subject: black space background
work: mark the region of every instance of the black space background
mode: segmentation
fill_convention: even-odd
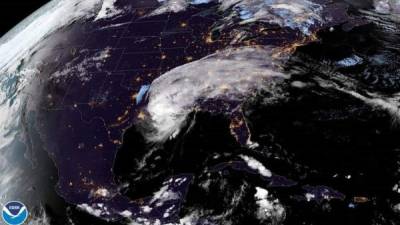
[[[0,18],[0,36],[2,36],[20,22],[25,18],[38,9],[43,5],[50,1],[48,0],[0,0],[0,11],[1,9]]]

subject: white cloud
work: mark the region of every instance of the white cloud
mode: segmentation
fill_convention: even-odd
[[[239,156],[245,161],[250,168],[255,170],[259,172],[259,174],[260,174],[265,177],[271,177],[272,175],[271,171],[266,168],[265,167],[262,163],[251,157],[243,155]]]
[[[47,215],[44,209],[42,208],[40,211],[38,216],[33,216],[27,221],[27,225],[50,225],[50,222],[51,220]]]
[[[216,53],[199,60],[176,68],[168,72],[161,76],[152,83],[149,93],[149,102],[147,108],[152,124],[156,130],[154,133],[149,133],[145,136],[151,141],[159,141],[164,140],[179,130],[185,120],[187,115],[199,104],[199,100],[218,99],[223,99],[227,101],[242,101],[257,90],[266,89],[277,98],[283,97],[279,92],[280,88],[276,84],[281,82],[289,77],[280,72],[274,64],[277,60],[271,57],[271,49],[243,47],[245,48],[230,49]]]
[[[172,200],[179,199],[179,194],[170,189],[169,185],[165,185],[158,191],[153,194],[153,199],[152,197],[151,203],[152,203],[156,202],[161,204],[167,201]]]
[[[119,9],[115,6],[115,4],[117,0],[103,0],[103,3],[101,8],[95,19],[96,20],[106,19],[111,18],[123,12],[123,10]]]
[[[102,1],[100,0],[55,0],[57,1],[52,1],[26,19],[6,35],[0,40],[0,72],[13,71],[17,68],[19,61],[27,56],[32,52],[39,42],[43,40],[48,35],[60,28],[82,18],[88,18],[93,17],[97,8]]]
[[[152,208],[148,206],[145,206],[141,207],[141,210],[145,213],[150,213],[152,210]]]
[[[393,208],[394,212],[399,213],[400,213],[400,203],[399,203],[393,206]]]
[[[169,12],[174,12],[176,13],[184,10],[188,7],[189,3],[187,0],[158,0],[162,5],[162,6],[152,12],[149,16],[157,15]]]
[[[241,18],[243,23],[258,21],[262,21],[277,24],[283,27],[289,27],[293,29],[297,29],[301,31],[305,34],[310,34],[310,27],[318,23],[322,23],[321,15],[322,13],[322,6],[309,0],[267,0],[269,1],[261,0],[158,0],[163,4],[149,15],[156,15],[168,12],[177,12],[185,10],[192,4],[201,4],[211,2],[219,2],[221,5],[219,10],[224,11],[233,7],[238,9],[238,13]]]
[[[220,0],[222,5],[220,9],[225,10],[233,6],[239,9],[239,13],[242,17],[244,23],[258,21],[260,21],[277,24],[282,27],[289,27],[293,29],[297,29],[308,35],[312,26],[323,22],[321,17],[322,11],[322,6],[311,1],[307,0],[267,0],[269,1],[261,0]]]
[[[197,223],[199,220],[201,216],[200,217],[200,212],[196,211],[193,212],[181,218],[179,222],[179,225],[192,225],[197,224]]]
[[[305,196],[308,202],[309,202],[315,198],[315,195],[310,193],[306,193]]]
[[[121,212],[120,215],[124,217],[129,218],[132,216],[132,212],[129,211],[129,210],[125,210]]]
[[[269,220],[267,221],[282,222],[285,218],[285,209],[280,203],[278,199],[274,199],[270,196],[268,191],[262,188],[258,187],[256,187],[256,192],[254,196],[256,200],[256,204],[258,205],[258,209],[256,213],[258,219],[262,221]]]
[[[374,0],[375,9],[379,12],[384,13],[400,13],[400,1],[398,0]]]
[[[108,207],[103,203],[95,203],[90,205],[86,203],[81,204],[77,205],[77,208],[86,212],[94,216],[99,217],[103,216],[107,216],[111,214],[108,210]]]
[[[15,147],[12,143],[22,137],[21,118],[22,114],[22,110],[26,104],[28,96],[22,92],[30,83],[32,78],[37,74],[37,70],[24,70],[16,74],[0,74],[0,170],[2,171],[0,174],[0,196],[13,196],[16,192],[16,191],[21,189],[21,181],[19,178],[24,175],[24,171],[20,167],[13,157],[13,152],[15,151]],[[22,182],[23,185],[27,184],[27,180],[26,182]]]
[[[95,208],[85,203],[78,205],[77,207],[82,210],[94,216],[99,217],[102,215],[103,211],[99,208]]]
[[[50,79],[67,79],[73,77],[80,79],[80,81],[85,82],[89,81],[92,77],[89,71],[91,69],[96,69],[100,71],[106,61],[110,56],[111,49],[107,47],[99,51],[93,53],[83,59],[78,57],[73,60],[65,65],[62,70],[56,72],[51,75]],[[85,55],[84,50],[79,54]]]

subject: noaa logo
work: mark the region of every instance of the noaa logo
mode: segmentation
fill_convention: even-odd
[[[28,216],[28,211],[26,207],[23,203],[17,201],[13,201],[6,204],[5,204],[2,210],[2,217],[3,221],[9,225],[19,225],[23,224],[26,220]]]

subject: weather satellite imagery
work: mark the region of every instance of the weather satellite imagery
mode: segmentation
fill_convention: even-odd
[[[55,225],[280,225],[398,225],[400,219],[400,0],[53,0],[22,21],[0,39],[0,200],[4,224]]]

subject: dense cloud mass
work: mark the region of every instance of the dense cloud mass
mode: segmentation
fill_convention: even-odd
[[[267,1],[261,0],[219,0],[220,6],[220,11],[225,11],[234,8],[242,20],[242,23],[248,23],[258,21],[266,22],[276,24],[282,27],[288,27],[301,30],[305,34],[310,34],[310,27],[323,22],[322,15],[322,5],[320,5],[308,0],[296,0],[292,1],[282,0],[271,0]],[[162,6],[154,11],[151,15],[155,15],[171,11],[174,12],[184,11],[189,5],[203,4],[209,2],[214,2],[211,0],[199,1],[177,0],[167,0],[161,1]]]
[[[378,12],[387,13],[400,13],[400,1],[398,0],[374,0],[374,4],[376,9]]]
[[[153,124],[157,131],[148,135],[149,139],[155,141],[163,140],[175,132],[178,132],[180,127],[188,114],[195,109],[196,104],[201,105],[200,99],[215,99],[222,98],[228,101],[241,101],[259,89],[265,88],[276,94],[276,98],[281,97],[277,83],[281,83],[285,79],[290,78],[281,72],[275,64],[279,61],[272,58],[272,50],[268,48],[241,48],[237,49],[230,49],[211,55],[199,60],[171,70],[154,81],[151,87],[149,95],[149,101],[147,109],[151,117]]]

